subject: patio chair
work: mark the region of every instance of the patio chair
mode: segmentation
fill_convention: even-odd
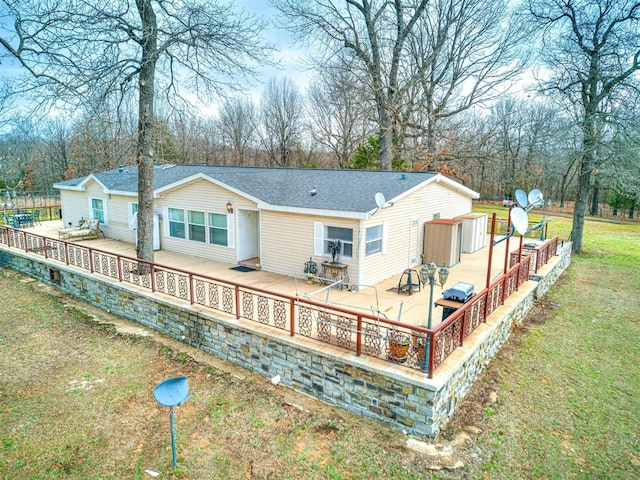
[[[77,240],[100,238],[104,238],[104,234],[99,227],[99,219],[84,220],[79,226],[60,229],[58,232],[60,239]]]

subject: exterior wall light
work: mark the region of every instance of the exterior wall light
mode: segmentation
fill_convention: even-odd
[[[234,212],[234,207],[233,205],[229,200],[226,205],[226,209],[229,214],[233,214]]]

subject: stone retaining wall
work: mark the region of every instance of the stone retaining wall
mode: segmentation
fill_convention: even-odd
[[[548,264],[539,269],[537,273],[531,273],[528,279],[538,282],[538,286],[536,289],[535,295],[537,299],[542,298],[555,283],[560,274],[571,264],[571,256],[572,242],[561,242],[558,246],[556,256],[552,257],[552,261]]]
[[[153,294],[130,285],[107,279],[19,251],[3,248],[0,263],[57,288],[84,301],[194,346],[229,362],[270,378],[280,374],[282,384],[353,413],[379,421],[418,437],[435,438],[475,380],[508,338],[512,324],[522,322],[531,307],[538,283],[529,281],[489,318],[488,322],[479,326],[436,373],[431,381],[422,373],[364,356],[358,357],[351,353],[323,344],[321,352],[312,347],[318,344],[299,335],[293,339],[286,334],[246,320],[242,320],[174,299],[167,300],[160,294]],[[555,279],[570,262],[566,259],[557,261],[540,283],[546,285],[548,277]]]

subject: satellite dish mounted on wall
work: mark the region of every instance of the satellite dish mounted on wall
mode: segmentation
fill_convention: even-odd
[[[516,231],[521,235],[527,234],[528,226],[528,215],[524,208],[516,207],[511,210],[510,215],[510,219],[513,226]]]
[[[515,198],[518,205],[522,208],[526,208],[528,203],[528,199],[527,195],[524,191],[519,189],[520,190],[516,190],[515,194]]]
[[[380,192],[379,192],[375,194],[375,201],[378,208],[381,209],[385,207],[386,201],[384,194]]]

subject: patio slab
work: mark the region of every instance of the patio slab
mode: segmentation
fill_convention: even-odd
[[[379,312],[380,317],[413,325],[426,326],[428,318],[429,285],[410,295],[406,291],[398,293],[398,284],[401,278],[401,273],[379,283],[354,292],[347,289],[334,288],[318,283],[308,284],[302,273],[299,278],[295,278],[260,270],[242,272],[230,269],[236,265],[217,262],[207,259],[164,250],[155,251],[155,262],[159,264],[269,291],[277,294],[307,298],[352,310],[375,315]],[[449,277],[444,287],[434,286],[433,302],[442,297],[442,292],[456,283],[463,282],[474,285],[474,292],[478,293],[486,286],[488,259],[490,247],[487,246],[473,253],[463,253],[460,263],[450,268]],[[135,244],[105,238],[101,239],[84,240],[78,243],[121,255],[135,258]],[[502,241],[494,247],[490,279],[492,280],[503,272],[507,242],[511,251],[518,247],[518,236],[508,242]],[[62,221],[49,221],[24,230],[25,231],[57,239],[57,230],[62,227]],[[432,327],[436,327],[442,320],[442,307],[434,307],[432,315]],[[416,266],[414,270],[419,271],[420,266]]]

